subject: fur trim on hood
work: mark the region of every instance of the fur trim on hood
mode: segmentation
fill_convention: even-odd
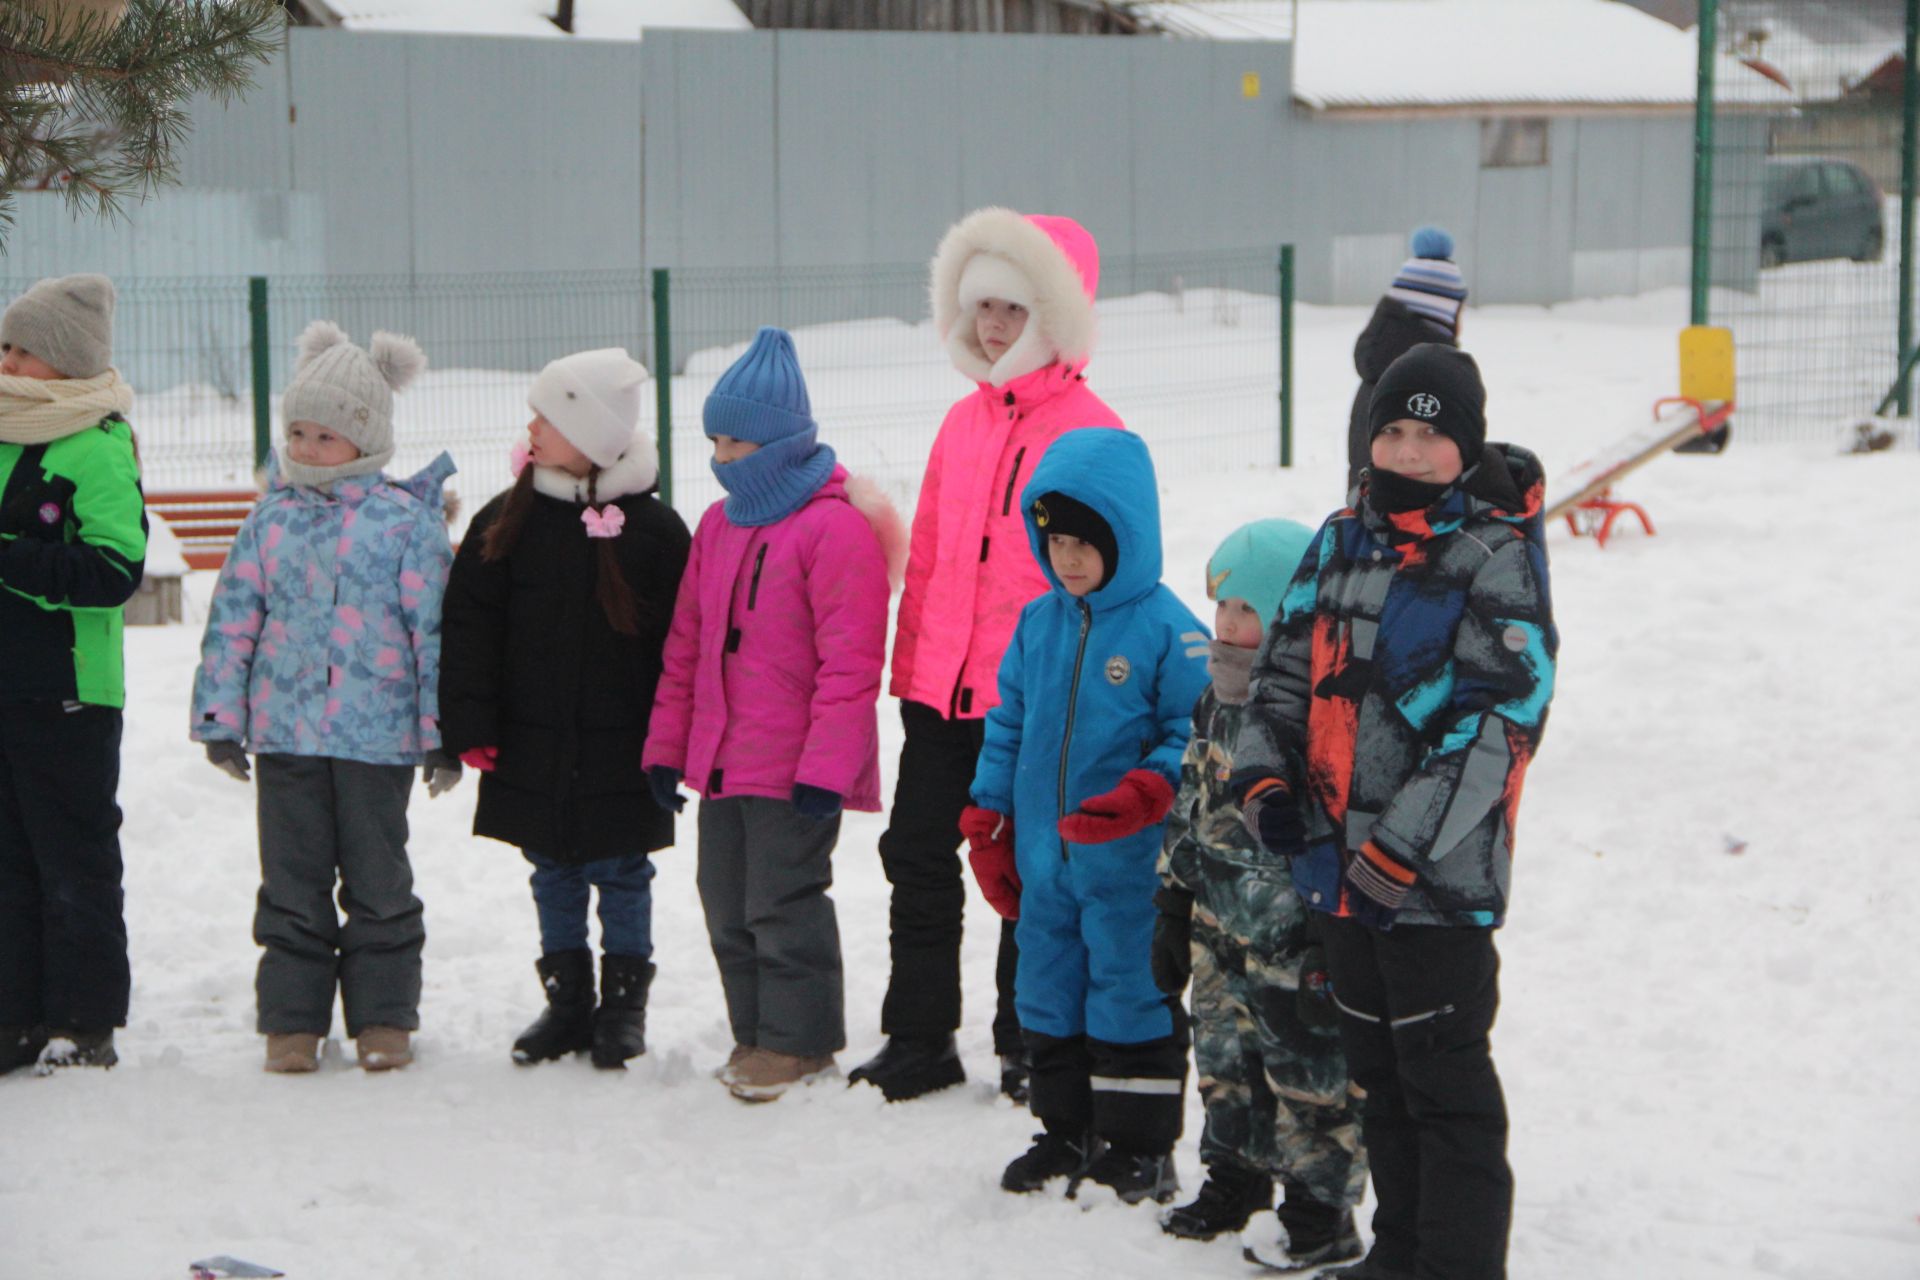
[[[867,519],[879,542],[887,564],[890,589],[897,593],[903,584],[909,545],[908,530],[900,514],[877,483],[868,477],[849,475],[844,484],[850,503]]]
[[[975,381],[998,386],[1057,361],[1073,366],[1084,365],[1096,343],[1094,301],[1099,275],[1098,248],[1092,236],[1072,218],[1020,214],[1010,209],[990,207],[974,211],[950,228],[941,242],[930,268],[930,293],[934,323],[956,369]],[[1030,320],[1019,340],[995,361],[990,361],[978,342],[971,318],[972,306],[980,299],[964,295],[1012,274],[1024,283],[1030,300],[1012,298],[1030,307]],[[969,273],[969,263],[983,253],[997,260]],[[967,277],[975,287],[963,292],[963,277]]]

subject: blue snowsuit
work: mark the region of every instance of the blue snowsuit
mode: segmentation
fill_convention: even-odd
[[[1000,705],[989,712],[972,791],[976,805],[1013,816],[1017,867],[1022,883],[1016,1004],[1032,1057],[1032,1108],[1043,1121],[1093,1131],[1116,1145],[1146,1151],[1168,1150],[1179,1134],[1186,1047],[1184,1017],[1153,983],[1150,961],[1162,824],[1104,844],[1070,844],[1057,833],[1058,819],[1118,785],[1129,769],[1151,769],[1177,788],[1195,702],[1207,685],[1208,632],[1160,580],[1162,565],[1157,489],[1149,451],[1138,436],[1119,430],[1085,429],[1065,434],[1047,450],[1022,494],[1030,545],[1052,589],[1026,606],[999,670]],[[1060,492],[1092,508],[1113,530],[1118,554],[1106,584],[1079,599],[1069,594],[1053,571],[1033,503],[1048,492]]]

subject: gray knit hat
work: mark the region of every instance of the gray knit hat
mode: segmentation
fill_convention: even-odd
[[[0,344],[22,347],[71,379],[87,379],[105,373],[112,364],[112,330],[116,291],[110,279],[99,274],[80,274],[40,280],[9,305],[0,321]]]
[[[344,330],[329,320],[315,320],[301,333],[297,368],[282,397],[283,422],[311,421],[351,441],[371,466],[356,469],[376,470],[390,459],[394,450],[392,423],[393,392],[406,387],[425,366],[426,358],[412,338],[376,330],[366,351],[352,344]]]

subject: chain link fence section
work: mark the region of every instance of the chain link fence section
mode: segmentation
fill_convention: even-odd
[[[1902,260],[1900,255],[1903,53],[1908,5],[1896,0],[1716,0],[1719,50],[1790,90],[1791,102],[1761,109],[1720,96],[1712,118],[1711,321],[1734,331],[1739,363],[1738,436],[1761,441],[1830,441],[1873,413],[1898,372]]]

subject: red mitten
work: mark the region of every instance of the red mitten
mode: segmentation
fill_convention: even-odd
[[[497,746],[474,747],[461,753],[459,758],[466,766],[482,772],[492,772],[496,767],[499,750]]]
[[[1106,843],[1132,835],[1163,820],[1170,811],[1175,795],[1172,785],[1159,773],[1144,769],[1134,769],[1125,774],[1117,787],[1107,793],[1085,800],[1077,810],[1061,818],[1056,826],[1060,835],[1070,842],[1082,844]]]
[[[1015,863],[1012,819],[1006,815],[976,806],[967,806],[961,815],[959,827],[969,844],[969,863],[984,896],[997,913],[1010,920],[1019,918],[1021,886]]]

